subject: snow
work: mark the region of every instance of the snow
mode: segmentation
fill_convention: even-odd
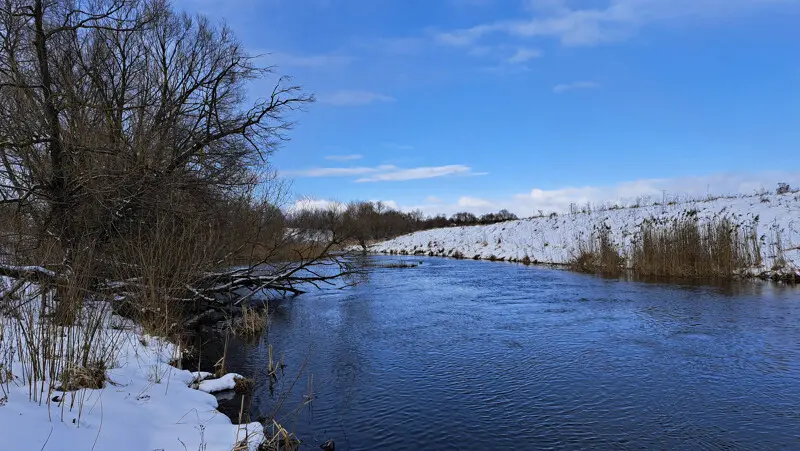
[[[0,267],[9,271],[16,271],[24,273],[40,273],[50,277],[55,277],[56,273],[51,270],[45,268],[40,266],[27,266],[5,265],[0,265]]]
[[[217,399],[209,393],[192,388],[192,383],[208,377],[207,373],[194,373],[171,366],[169,362],[178,352],[174,345],[159,338],[144,336],[133,326],[114,316],[100,332],[105,345],[112,344],[117,347],[111,367],[107,372],[108,381],[103,389],[84,389],[73,392],[53,392],[48,398],[46,382],[43,401],[31,401],[23,364],[11,352],[18,342],[11,319],[0,316],[0,349],[3,353],[1,362],[11,362],[10,369],[14,377],[0,389],[0,423],[2,427],[2,443],[0,449],[17,450],[86,450],[141,451],[232,450],[235,444],[248,437],[252,450],[263,435],[263,426],[258,423],[233,425],[229,418],[217,411]],[[232,381],[237,375],[230,374],[216,381]],[[215,381],[203,380],[201,384]]]
[[[208,393],[215,393],[227,390],[231,390],[235,387],[237,379],[244,379],[244,377],[235,373],[229,373],[217,379],[208,379],[206,378],[199,383],[198,390]]]
[[[213,373],[201,371],[196,371],[198,372],[193,372],[191,373],[193,378],[193,383],[199,383],[213,376]]]
[[[717,218],[725,217],[742,226],[755,228],[758,235],[763,265],[748,271],[754,275],[791,272],[797,273],[800,265],[800,193],[790,193],[782,195],[770,194],[688,201],[655,205],[531,218],[482,226],[454,227],[421,231],[376,244],[370,247],[371,252],[416,255],[453,256],[459,253],[468,258],[521,261],[526,257],[532,262],[550,264],[566,264],[578,253],[578,243],[588,241],[599,227],[609,228],[611,240],[627,255],[643,221],[648,220],[668,221],[689,214],[695,214],[701,223]],[[778,270],[772,267],[782,258],[786,264]]]
[[[287,239],[295,240],[303,242],[326,243],[333,239],[333,235],[331,231],[326,230],[310,229],[286,228],[284,235]]]

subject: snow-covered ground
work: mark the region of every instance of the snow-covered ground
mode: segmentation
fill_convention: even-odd
[[[203,450],[230,451],[247,437],[249,445],[236,450],[255,449],[264,432],[260,423],[233,425],[229,418],[217,411],[217,399],[210,392],[231,388],[237,375],[226,375],[219,382],[207,379],[209,374],[200,375],[173,367],[169,363],[178,351],[174,345],[158,338],[145,336],[132,323],[111,316],[98,332],[101,336],[94,344],[99,347],[111,346],[109,355],[113,355],[107,373],[108,379],[103,389],[83,389],[71,392],[49,391],[49,381],[38,382],[33,392],[43,394],[32,400],[27,378],[30,373],[30,362],[23,357],[28,340],[12,318],[0,317],[0,367],[2,371],[0,397],[0,450],[104,451]]]
[[[526,257],[532,262],[551,264],[566,264],[577,255],[579,243],[589,241],[599,227],[609,228],[611,239],[626,256],[644,220],[666,221],[695,213],[701,223],[716,218],[726,217],[743,227],[755,227],[758,238],[763,263],[761,267],[752,269],[751,274],[765,275],[771,273],[797,273],[800,266],[800,193],[789,193],[784,195],[771,194],[735,197],[700,201],[669,202],[665,204],[556,215],[504,222],[485,226],[454,227],[421,231],[376,244],[370,247],[371,252],[416,255],[452,256],[459,254],[465,258],[523,261]],[[786,262],[783,268],[773,271],[773,267],[782,259]]]

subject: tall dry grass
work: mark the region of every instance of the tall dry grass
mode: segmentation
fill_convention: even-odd
[[[611,238],[610,231],[607,226],[604,224],[596,229],[592,237],[586,241],[579,240],[578,245],[578,253],[572,260],[569,265],[572,270],[579,272],[612,276],[620,276],[624,270],[625,260],[618,248]]]
[[[618,244],[613,242],[608,228],[604,225],[597,227],[590,240],[579,241],[577,254],[570,263],[570,269],[579,272],[617,276],[628,270],[632,275],[644,277],[689,278],[725,278],[735,276],[745,270],[763,265],[756,228],[738,225],[727,216],[701,222],[691,211],[684,216],[664,222],[646,221],[641,225],[627,252],[623,252]]]
[[[741,271],[761,264],[760,248],[754,228],[740,227],[726,216],[701,223],[694,215],[686,215],[664,224],[645,222],[641,227],[638,238],[632,245],[630,266],[635,274],[641,276],[695,278],[731,277]]]

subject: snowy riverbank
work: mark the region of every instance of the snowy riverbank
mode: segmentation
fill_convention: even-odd
[[[230,388],[234,375],[223,379],[224,387],[211,387],[213,381],[203,381],[202,391],[197,389],[196,374],[169,365],[177,352],[176,346],[161,339],[143,335],[134,324],[115,316],[106,315],[103,326],[95,331],[99,336],[92,342],[108,359],[104,388],[62,392],[52,387],[59,387],[60,381],[30,381],[34,369],[29,350],[61,349],[61,345],[52,346],[45,341],[58,337],[80,337],[80,333],[71,333],[64,328],[54,335],[39,334],[39,325],[8,317],[0,317],[0,364],[2,388],[0,392],[0,422],[3,431],[1,449],[15,450],[114,451],[188,450],[223,451],[255,449],[263,435],[263,426],[258,423],[233,425],[229,418],[217,411],[217,399],[210,393],[216,388]]]
[[[624,255],[628,255],[644,221],[649,220],[664,222],[690,215],[696,216],[701,223],[726,217],[738,225],[755,228],[761,253],[762,264],[750,270],[750,275],[797,274],[800,266],[800,193],[788,193],[734,197],[682,202],[667,202],[663,204],[545,216],[482,226],[454,227],[421,231],[372,245],[368,250],[379,253],[442,256],[540,263],[549,264],[567,264],[577,255],[579,244],[593,238],[600,227],[606,228],[612,240]]]

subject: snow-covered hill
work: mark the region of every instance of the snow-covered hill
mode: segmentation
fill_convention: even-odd
[[[726,217],[740,226],[755,228],[760,246],[762,266],[751,270],[752,275],[800,273],[800,193],[789,193],[722,198],[655,205],[540,217],[480,226],[442,228],[413,233],[370,246],[370,251],[381,253],[444,256],[460,256],[466,258],[514,261],[530,260],[535,263],[566,264],[577,255],[579,243],[590,239],[597,228],[604,226],[609,230],[611,238],[625,256],[631,251],[631,244],[644,220],[666,221],[689,215],[696,216],[701,223]]]

